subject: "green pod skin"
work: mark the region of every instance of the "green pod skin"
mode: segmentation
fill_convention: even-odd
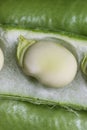
[[[0,130],[25,130],[23,129],[30,130],[86,130],[87,128],[87,112],[83,111],[79,112],[80,111],[68,110],[63,108],[50,106],[40,105],[40,106],[24,102],[20,102],[8,100],[0,100]]]
[[[12,27],[10,26],[17,27],[31,29],[43,30],[58,31],[62,31],[79,34],[80,35],[87,35],[87,14],[87,0],[82,1],[82,0],[44,0],[24,0],[26,1],[20,0],[15,1],[13,0],[1,0],[0,3],[0,25],[3,26],[7,26]]]

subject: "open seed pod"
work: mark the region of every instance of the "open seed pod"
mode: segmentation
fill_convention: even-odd
[[[3,69],[0,72],[0,130],[87,130],[87,82],[84,78],[83,74],[85,74],[86,70],[85,62],[80,61],[87,61],[82,59],[84,54],[87,53],[87,0],[81,1],[83,0],[4,0],[0,0],[0,36],[5,46],[4,50],[5,52],[5,61]],[[60,49],[62,53],[57,52],[58,56],[60,54],[63,60],[57,57],[59,61],[65,64],[66,58],[68,62],[66,67],[62,66],[63,70],[64,80],[63,77],[59,85],[58,83],[54,84],[55,78],[51,80],[53,84],[49,84],[48,80],[50,75],[53,76],[53,67],[55,62],[49,62],[48,64],[48,57],[50,57],[53,59],[52,61],[57,61],[51,56],[52,54],[54,58],[56,52],[54,48],[50,53],[50,51],[48,46],[44,44],[46,46],[38,46],[43,51],[38,51],[37,45],[43,41],[48,42],[48,41],[52,42],[49,48],[56,46],[59,51]],[[30,62],[30,54],[31,50],[33,53],[32,57],[36,60],[32,61],[36,63],[40,61],[39,66],[42,69],[37,69],[37,65],[33,66],[33,69],[32,68],[32,62],[27,63],[27,59],[28,57]],[[46,47],[48,51],[49,49],[50,56],[44,54],[42,56],[42,52],[46,51]],[[65,79],[65,72],[66,72],[66,76],[68,79],[67,85],[63,82]],[[77,64],[70,68],[71,63],[70,60]],[[31,80],[30,76],[36,77],[38,81],[34,80]],[[38,60],[39,55],[44,58]],[[52,74],[47,75],[49,71],[50,69]],[[24,38],[19,38],[21,34]],[[70,58],[68,60],[68,54],[70,54]],[[46,67],[51,63],[52,63],[50,67]],[[72,68],[75,67],[73,70],[73,77],[72,74]],[[67,56],[63,55],[66,51]],[[69,70],[71,71],[64,71],[67,70],[67,65]],[[37,56],[34,49],[37,50]],[[29,68],[34,71],[30,72]],[[19,39],[20,45],[18,43],[18,37]],[[81,64],[84,69],[81,69]],[[39,70],[37,75],[36,70]],[[16,50],[18,52],[16,57]],[[46,69],[42,71],[44,67]],[[23,42],[27,44],[22,44]],[[76,71],[78,67],[78,72]],[[61,45],[58,44],[61,42]],[[44,77],[44,80],[41,78]],[[33,60],[31,57],[31,61]],[[28,69],[27,65],[29,65]],[[22,69],[24,72],[23,74]]]

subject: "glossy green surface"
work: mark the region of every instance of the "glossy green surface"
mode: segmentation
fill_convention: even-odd
[[[87,35],[87,4],[87,0],[81,1],[83,0],[43,0],[23,0],[25,1],[17,0],[0,0],[0,24],[6,26],[11,26],[24,28],[46,30],[57,31],[61,30],[62,31],[79,34],[83,35]]]
[[[87,128],[87,112],[83,111],[79,112],[80,111],[69,110],[61,108],[56,107],[56,108],[53,106],[35,105],[28,103],[24,102],[20,102],[8,100],[0,100],[0,130],[34,130],[86,130]]]

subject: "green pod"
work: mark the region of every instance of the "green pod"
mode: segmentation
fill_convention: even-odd
[[[83,111],[77,111],[70,109],[71,110],[58,107],[42,105],[36,105],[24,102],[20,102],[8,100],[0,100],[0,129],[3,130],[22,130],[26,129],[27,130],[61,130],[83,130],[87,129],[87,112]]]
[[[1,0],[0,3],[1,7],[0,8],[0,22],[1,26],[7,26],[12,27],[10,26],[16,27],[32,29],[42,30],[46,31],[47,30],[54,31],[58,32],[59,31],[74,33],[82,35],[87,35],[87,28],[86,24],[87,18],[86,20],[87,4],[86,6],[87,0],[84,1],[84,2],[80,0],[53,0],[55,1],[49,0],[28,0],[23,1],[19,0],[16,1],[12,0],[3,0],[5,1]]]
[[[23,1],[19,0],[16,1],[12,0],[0,0],[0,38],[3,42],[5,46],[4,50],[5,58],[5,64],[3,69],[0,73],[0,99],[5,99],[0,101],[0,129],[3,130],[7,129],[8,130],[20,130],[24,129],[29,130],[47,130],[45,129],[52,130],[83,130],[87,129],[87,123],[86,125],[87,118],[86,116],[87,112],[82,110],[87,110],[87,83],[84,79],[81,73],[80,67],[81,60],[85,52],[87,52],[87,27],[86,23],[87,19],[87,8],[86,1],[77,0],[71,1],[73,0],[56,0],[52,1],[48,0],[43,1],[41,0],[27,0]],[[16,55],[18,40],[17,40],[20,35],[22,35],[29,39],[42,39],[46,37],[55,38],[60,39],[67,43],[71,44],[74,48],[77,56],[78,62],[78,72],[74,81],[70,85],[65,88],[59,89],[52,89],[48,88],[29,78],[23,74],[17,63]],[[58,108],[53,106],[57,106],[59,105],[69,109]],[[73,110],[68,107],[76,109],[79,109],[80,111]],[[11,101],[6,99],[16,100],[20,101]],[[29,103],[29,102],[33,102],[35,105]],[[47,105],[40,105],[45,103]],[[53,107],[49,107],[50,104]],[[36,106],[35,104],[40,104]],[[25,101],[27,102],[20,102]]]

